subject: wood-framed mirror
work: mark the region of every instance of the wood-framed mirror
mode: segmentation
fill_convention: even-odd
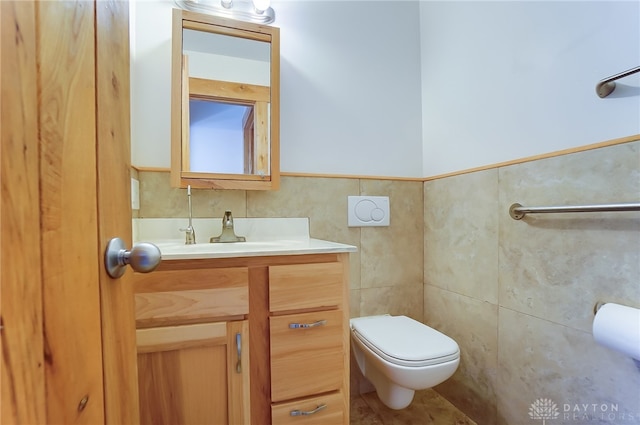
[[[171,147],[171,184],[175,187],[182,187],[255,190],[274,190],[279,188],[279,28],[229,19],[174,8],[172,36]]]

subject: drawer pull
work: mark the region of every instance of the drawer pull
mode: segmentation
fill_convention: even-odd
[[[240,333],[236,333],[236,341],[237,355],[236,372],[238,373],[242,373],[241,357],[242,355],[242,345],[241,347],[242,336]]]
[[[290,416],[308,416],[316,413],[328,407],[327,406],[326,404],[322,404],[320,405],[319,405],[314,409],[310,411],[294,410],[290,411]]]
[[[326,324],[326,320],[320,320],[315,322],[306,324],[304,323],[290,323],[289,326],[290,329],[309,328],[323,326]]]

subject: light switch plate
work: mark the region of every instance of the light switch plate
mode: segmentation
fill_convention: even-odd
[[[132,209],[135,210],[139,210],[140,208],[139,184],[139,182],[137,179],[131,178],[131,199]]]
[[[355,227],[382,226],[389,226],[390,222],[389,197],[385,196],[348,196],[348,227]]]

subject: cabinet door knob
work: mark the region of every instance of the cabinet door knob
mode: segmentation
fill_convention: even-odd
[[[308,416],[316,413],[328,407],[327,406],[326,404],[322,404],[320,405],[319,405],[314,409],[310,411],[294,410],[290,411],[290,416]]]
[[[326,320],[320,320],[315,322],[306,324],[304,323],[290,323],[289,326],[290,329],[309,328],[317,327],[326,325]]]

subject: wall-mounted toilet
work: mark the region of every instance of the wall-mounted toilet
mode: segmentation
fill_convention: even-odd
[[[393,409],[402,409],[408,406],[412,401],[415,391],[430,388],[441,383],[453,375],[459,365],[460,353],[457,343],[449,337],[417,321],[405,316],[380,315],[350,319],[352,346],[355,358],[362,373],[373,384],[380,399],[384,404]]]

